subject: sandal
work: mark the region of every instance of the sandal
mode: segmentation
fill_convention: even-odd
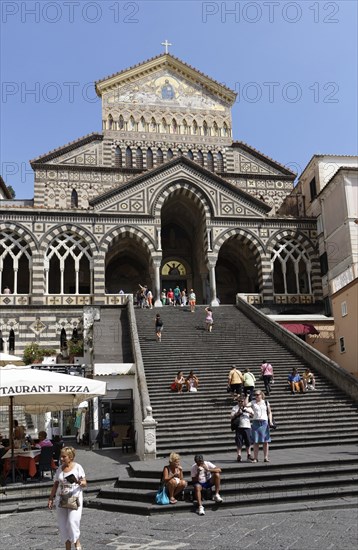
[[[237,457],[237,462],[241,462],[242,460],[242,458],[239,454]]]
[[[170,500],[170,504],[174,504],[173,505],[177,503],[177,500],[175,498],[171,498]]]
[[[266,458],[265,457],[264,462],[270,462],[268,458]]]

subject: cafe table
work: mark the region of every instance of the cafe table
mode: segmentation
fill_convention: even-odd
[[[37,471],[36,465],[39,461],[41,449],[26,450],[18,449],[14,449],[15,467],[18,470],[24,471],[28,473],[28,476],[32,478],[36,475]],[[11,450],[8,450],[2,458],[4,459],[4,472],[5,478],[11,470]],[[52,462],[52,468],[55,470],[57,467],[53,459]]]

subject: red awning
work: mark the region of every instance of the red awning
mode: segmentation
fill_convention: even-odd
[[[311,324],[307,323],[282,323],[281,326],[287,330],[297,335],[311,334],[315,334],[316,335],[320,334],[318,330]]]

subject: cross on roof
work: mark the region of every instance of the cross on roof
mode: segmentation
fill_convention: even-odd
[[[162,42],[161,45],[163,45],[165,48],[165,53],[167,54],[169,53],[168,48],[168,47],[173,45],[171,42],[170,44],[166,38],[165,42]]]

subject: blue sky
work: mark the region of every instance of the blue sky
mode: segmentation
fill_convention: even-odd
[[[100,101],[94,93],[93,82],[157,55],[164,51],[161,42],[167,39],[172,43],[170,53],[240,93],[233,109],[233,139],[242,140],[297,172],[301,172],[313,154],[357,154],[357,5],[355,1],[240,1],[235,2],[197,1],[118,1],[114,0],[80,1],[13,1],[1,0],[1,116],[0,171],[6,182],[14,187],[17,198],[31,198],[33,194],[33,178],[28,161],[93,131],[101,131],[101,114]]]

